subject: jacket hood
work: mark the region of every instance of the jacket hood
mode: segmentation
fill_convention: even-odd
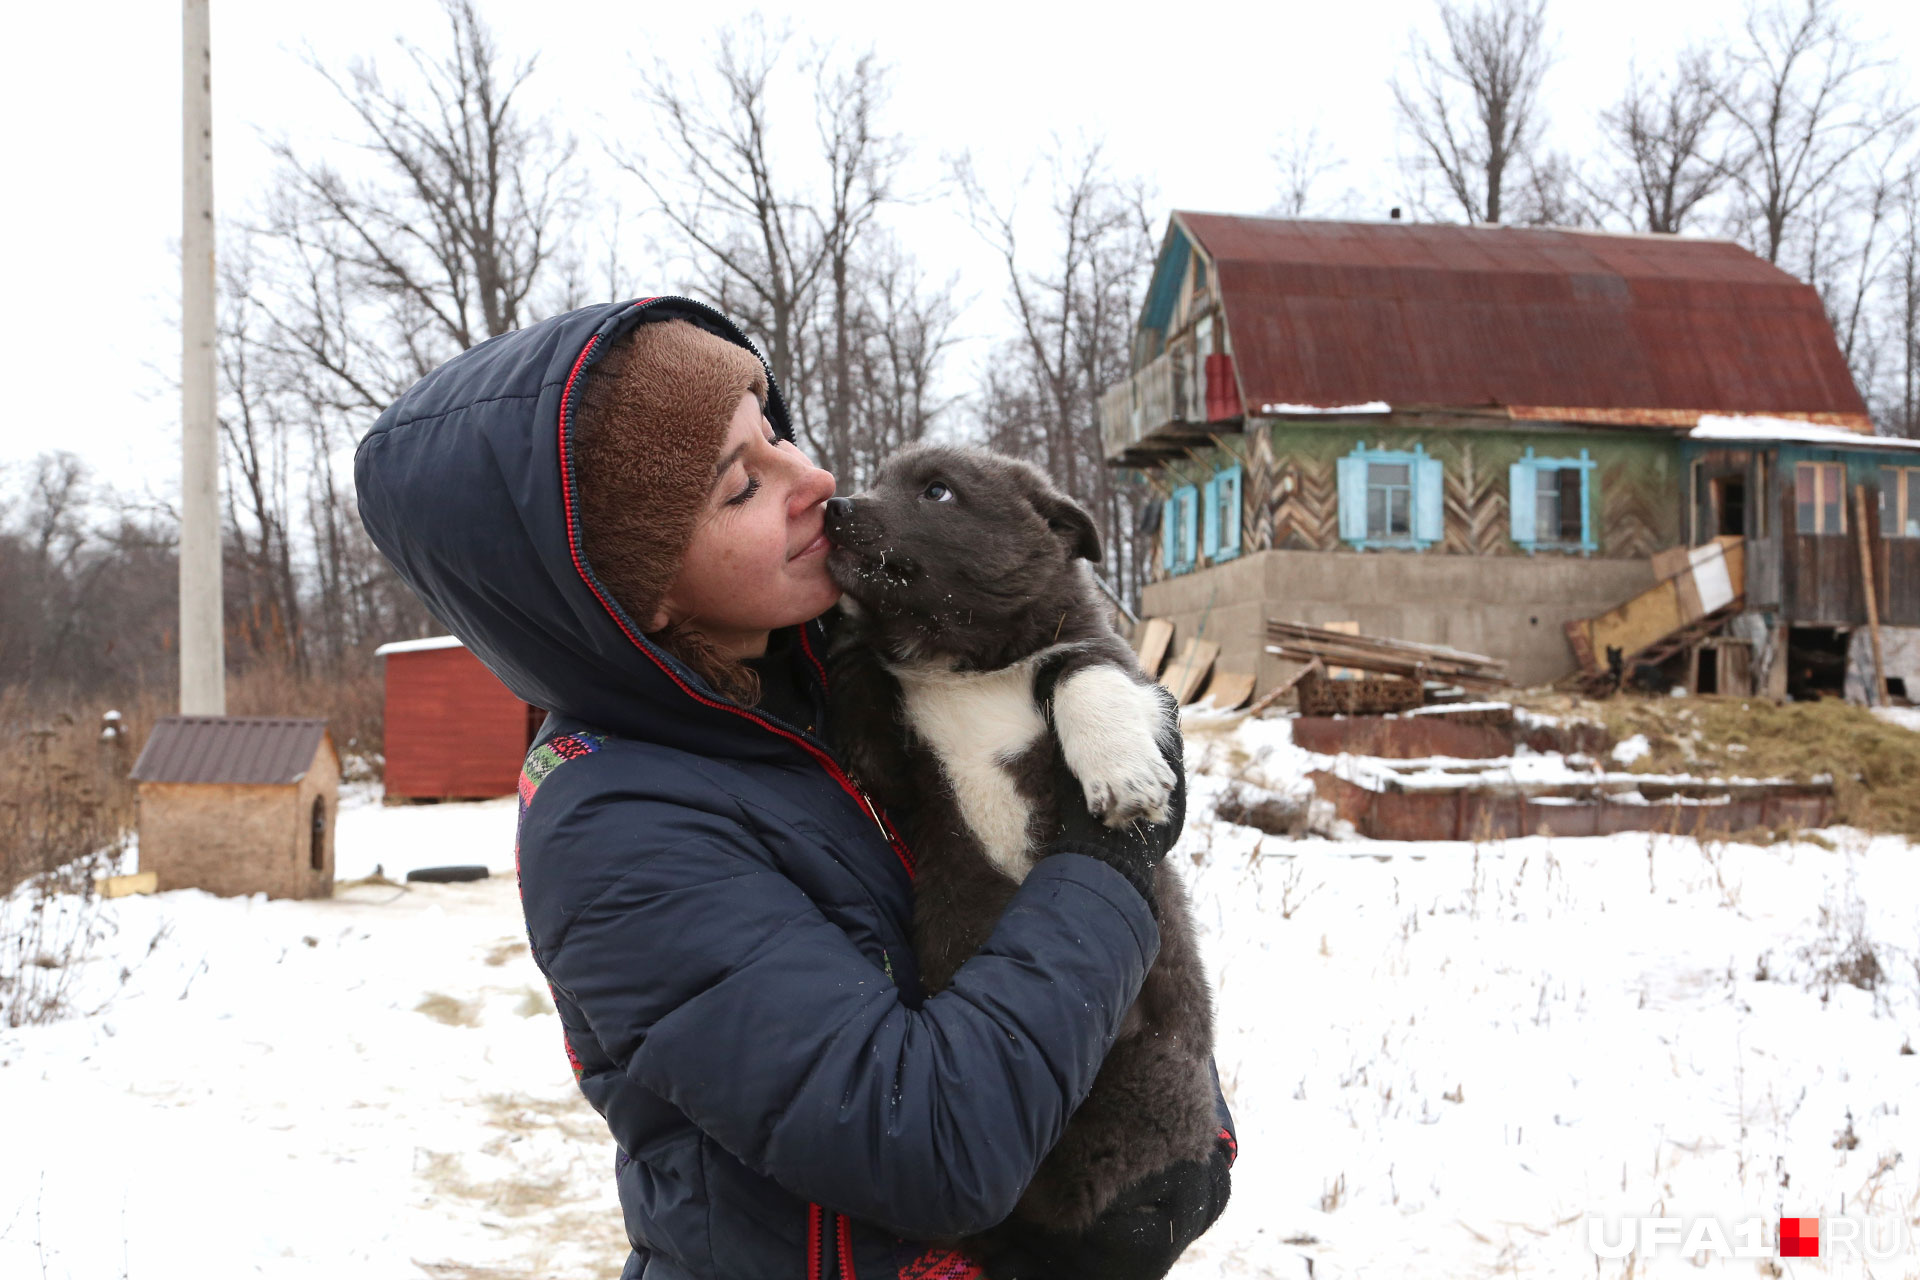
[[[438,618],[521,700],[624,736],[668,743],[704,754],[738,757],[789,752],[794,732],[765,733],[769,720],[727,702],[686,666],[647,639],[598,580],[582,549],[570,437],[585,372],[611,342],[640,322],[686,319],[751,351],[765,362],[741,331],[718,311],[687,298],[661,297],[581,309],[489,340],[436,368],[383,413],[357,447],[355,473],[360,517],[377,547]],[[769,368],[766,416],[783,439],[793,439],[786,406]],[[820,651],[818,623],[808,623],[801,633],[809,653]]]

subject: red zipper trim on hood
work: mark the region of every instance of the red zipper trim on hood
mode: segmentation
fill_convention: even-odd
[[[734,704],[706,697],[693,689],[636,636],[586,568],[581,551],[571,492],[567,437],[568,415],[576,385],[587,361],[603,340],[599,333],[591,336],[573,365],[564,388],[558,418],[559,466],[570,558],[579,576],[629,641],[661,670],[683,693],[704,706],[732,713],[803,748],[873,819],[911,880],[916,871],[910,850],[878,808],[826,752],[802,738]],[[824,671],[807,643],[803,627],[801,635],[803,646],[824,680]],[[639,308],[654,300],[646,299],[634,305]]]

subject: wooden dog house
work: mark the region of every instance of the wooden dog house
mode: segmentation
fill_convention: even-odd
[[[455,636],[446,636],[383,644],[374,653],[386,660],[384,716],[385,796],[400,800],[483,799],[514,794],[527,750],[546,714],[515,697]]]
[[[260,893],[283,898],[330,897],[334,878],[334,829],[340,768],[324,719],[176,716],[158,721],[131,772],[139,791],[139,858],[141,871],[155,873],[158,891],[195,888],[226,896]]]

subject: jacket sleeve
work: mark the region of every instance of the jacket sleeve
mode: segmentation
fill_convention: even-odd
[[[1215,1098],[1215,1118],[1218,1131],[1216,1136],[1218,1145],[1225,1151],[1230,1168],[1238,1159],[1237,1131],[1220,1083],[1217,1062],[1210,1059],[1209,1066]]]
[[[1041,861],[1014,897],[989,941],[945,991],[913,1010],[882,971],[748,840],[720,830],[628,853],[619,872],[549,940],[534,940],[546,975],[581,1009],[596,1039],[630,1078],[668,1101],[740,1160],[802,1197],[914,1238],[967,1235],[1004,1220],[1084,1097],[1158,949],[1158,933],[1144,903],[1115,870],[1092,858],[1064,853]]]

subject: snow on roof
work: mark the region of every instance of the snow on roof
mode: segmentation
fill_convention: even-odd
[[[458,637],[448,635],[388,643],[380,646],[374,652],[374,656],[386,656],[394,654],[417,652],[462,647],[463,643]]]
[[[1841,428],[1797,420],[1760,416],[1702,415],[1688,437],[1698,440],[1755,441],[1776,441],[1859,448],[1920,449],[1920,440],[1870,435]]]
[[[1265,404],[1260,411],[1264,414],[1306,416],[1335,415],[1386,414],[1392,410],[1385,401],[1371,401],[1362,403],[1326,406],[1286,403]]]

